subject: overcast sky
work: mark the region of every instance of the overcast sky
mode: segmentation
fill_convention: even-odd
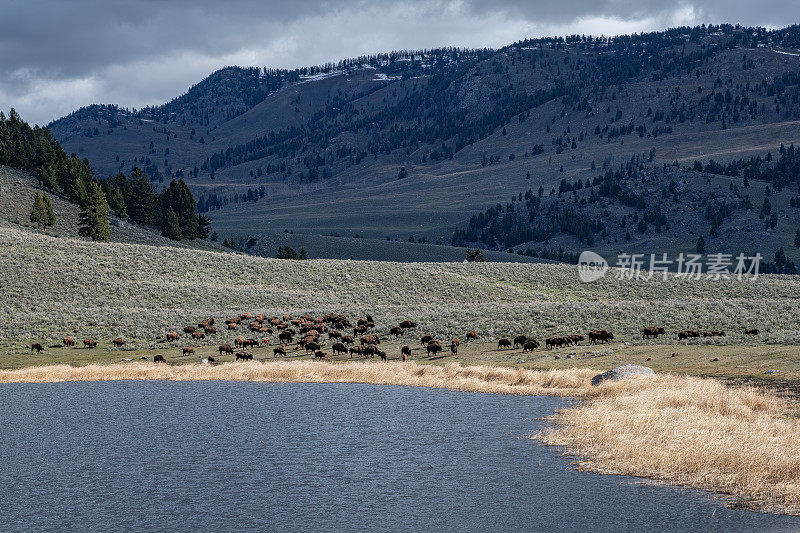
[[[523,38],[577,33],[606,35],[656,30],[674,26],[725,22],[778,27],[800,22],[800,0],[737,1],[733,0],[656,1],[590,0],[455,0],[385,0],[370,2],[335,0],[173,0],[143,0],[124,2],[109,0],[0,0],[0,109],[16,108],[27,121],[45,124],[82,106],[97,103],[115,103],[127,108],[169,101],[219,67],[233,64],[291,68],[383,51],[444,46],[477,47],[500,47]]]

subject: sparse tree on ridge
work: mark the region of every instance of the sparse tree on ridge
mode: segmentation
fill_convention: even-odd
[[[83,205],[79,217],[80,225],[79,234],[84,237],[88,237],[95,241],[108,241],[110,233],[109,223],[108,222],[109,208],[101,187],[97,182],[91,182],[88,187],[86,200]]]

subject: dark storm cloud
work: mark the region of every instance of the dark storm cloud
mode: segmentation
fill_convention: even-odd
[[[361,2],[338,0],[213,1],[195,0],[118,2],[95,0],[0,0],[0,108],[16,107],[28,120],[44,123],[79,106],[97,102],[115,102],[127,107],[159,103],[179,94],[214,69],[230,64],[293,67],[391,49],[442,46],[501,46],[526,37],[570,33],[616,34],[704,22],[739,22],[750,25],[784,26],[799,19],[800,2],[765,0],[757,3],[716,0],[623,2],[616,0],[536,1],[421,0]]]

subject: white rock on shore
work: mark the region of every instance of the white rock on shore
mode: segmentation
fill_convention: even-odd
[[[655,375],[655,372],[651,368],[633,364],[627,364],[612,368],[612,369],[597,375],[592,378],[591,381],[592,386],[596,386],[603,382],[603,381],[610,380],[616,381],[630,377],[634,375]]]

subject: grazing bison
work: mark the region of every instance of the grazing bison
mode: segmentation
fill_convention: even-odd
[[[305,345],[305,349],[306,353],[307,353],[311,351],[316,351],[320,350],[321,347],[319,343],[313,342],[307,342]]]
[[[184,333],[189,334],[191,334],[195,332],[195,327],[193,326],[187,326],[183,328]]]
[[[467,341],[473,340],[477,340],[478,336],[477,332],[473,330],[474,331],[471,331],[467,332],[465,336]]]
[[[235,357],[236,360],[252,360],[253,358],[252,354],[245,352],[236,352]]]
[[[90,339],[84,339],[83,342],[84,348],[96,348],[97,344],[97,343],[94,339],[88,338]]]
[[[713,330],[709,331],[704,331],[703,333],[703,337],[722,337],[726,336],[725,332],[720,330]]]
[[[744,334],[749,335],[758,335],[760,334],[760,330],[756,328],[751,328],[753,329],[746,329],[744,332]]]
[[[242,342],[241,346],[244,348],[253,347],[257,347],[259,343],[254,339],[246,339],[246,340]]]
[[[234,339],[234,346],[238,347],[242,346],[246,339],[242,336],[239,336]]]
[[[439,352],[443,351],[443,349],[441,345],[436,341],[432,341],[430,342],[429,342],[426,349],[427,349],[427,355],[435,355]]]
[[[183,347],[182,350],[182,355],[185,356],[190,355],[194,355],[195,353],[195,348],[193,347]]]
[[[325,352],[321,351],[317,350],[314,355],[315,359],[324,359],[328,356],[327,355]]]
[[[229,344],[219,345],[218,350],[221,358],[224,353],[232,355],[234,352],[233,348]]]
[[[237,328],[237,324],[235,323],[230,322],[226,324],[228,330],[236,330]]]
[[[377,350],[375,350],[375,352],[383,361],[387,361],[387,355],[385,351]]]
[[[678,332],[677,336],[679,340],[684,340],[690,338],[696,338],[700,336],[700,332],[693,330],[685,330]]]
[[[208,334],[215,334],[218,332],[217,331],[216,327],[212,326],[208,326],[204,328],[205,333]]]
[[[278,336],[280,341],[283,342],[292,342],[293,337],[293,333],[287,330],[283,330]]]
[[[399,325],[399,327],[405,329],[416,328],[417,326],[416,322],[415,322],[408,320],[404,320],[406,321],[402,321]]]
[[[125,343],[126,341],[122,338],[121,337],[119,338],[113,339],[112,343],[114,347],[122,347]]]
[[[665,329],[662,327],[647,327],[643,329],[643,338],[649,338],[651,337],[656,338],[660,335],[665,333]]]
[[[455,356],[456,355],[458,354],[458,344],[454,342],[452,342],[450,346],[451,355]]]
[[[530,351],[532,351],[540,346],[539,342],[533,339],[529,339],[524,343],[523,348],[523,353]]]
[[[550,349],[556,347],[560,347],[564,344],[564,339],[561,337],[550,337],[552,338],[547,338],[545,342],[546,344],[546,348]]]
[[[283,347],[277,347],[273,349],[273,356],[277,358],[278,355],[286,357],[286,352]]]
[[[354,339],[352,336],[346,335],[341,337],[342,342],[343,342],[346,344],[352,344],[354,343]]]
[[[341,334],[339,331],[333,330],[328,333],[328,338],[330,339],[337,338],[341,338]]]
[[[524,345],[528,338],[524,335],[519,335],[514,338],[513,345],[514,348]]]
[[[163,355],[159,354],[158,354],[154,356],[153,361],[157,363],[160,362],[166,363],[166,361]]]
[[[577,334],[573,334],[568,336],[569,342],[570,344],[577,345],[584,340],[584,336],[582,335]]]
[[[407,359],[405,358],[410,358],[411,356],[411,350],[409,346],[405,345],[401,347],[401,354],[404,361]]]
[[[31,344],[31,352],[32,354],[34,350],[38,352],[39,353],[43,353],[44,349],[41,343],[35,343]]]
[[[390,334],[393,335],[397,336],[401,336],[403,335],[405,330],[401,327],[397,326],[399,327],[392,327],[390,330]]]
[[[177,332],[168,332],[166,336],[167,341],[175,341],[179,340],[180,336]]]
[[[207,360],[209,363],[213,363],[215,362],[215,358],[214,360],[213,356],[209,356],[207,359]]]
[[[75,346],[75,339],[71,336],[66,336],[62,341],[63,346],[68,346],[72,347]]]
[[[498,341],[498,349],[509,348],[511,348],[512,344],[513,343],[509,340],[504,338]]]
[[[434,337],[431,335],[426,335],[420,338],[421,345],[425,345],[429,343],[434,340]]]
[[[200,339],[205,338],[205,334],[202,332],[196,331],[192,333],[192,338],[195,339]]]
[[[374,357],[375,353],[376,353],[377,349],[374,345],[367,345],[362,347],[362,354],[365,358],[368,357]]]
[[[608,343],[615,338],[614,337],[613,333],[607,330],[594,330],[588,333],[590,344]]]
[[[459,338],[456,337],[452,339],[451,343],[457,345],[455,346],[460,346],[460,342]]]
[[[344,343],[338,342],[333,344],[331,348],[334,355],[337,354],[347,354],[347,348]]]
[[[354,346],[349,349],[350,356],[352,357],[354,353],[355,354],[360,355],[362,354],[362,347],[360,346]]]

